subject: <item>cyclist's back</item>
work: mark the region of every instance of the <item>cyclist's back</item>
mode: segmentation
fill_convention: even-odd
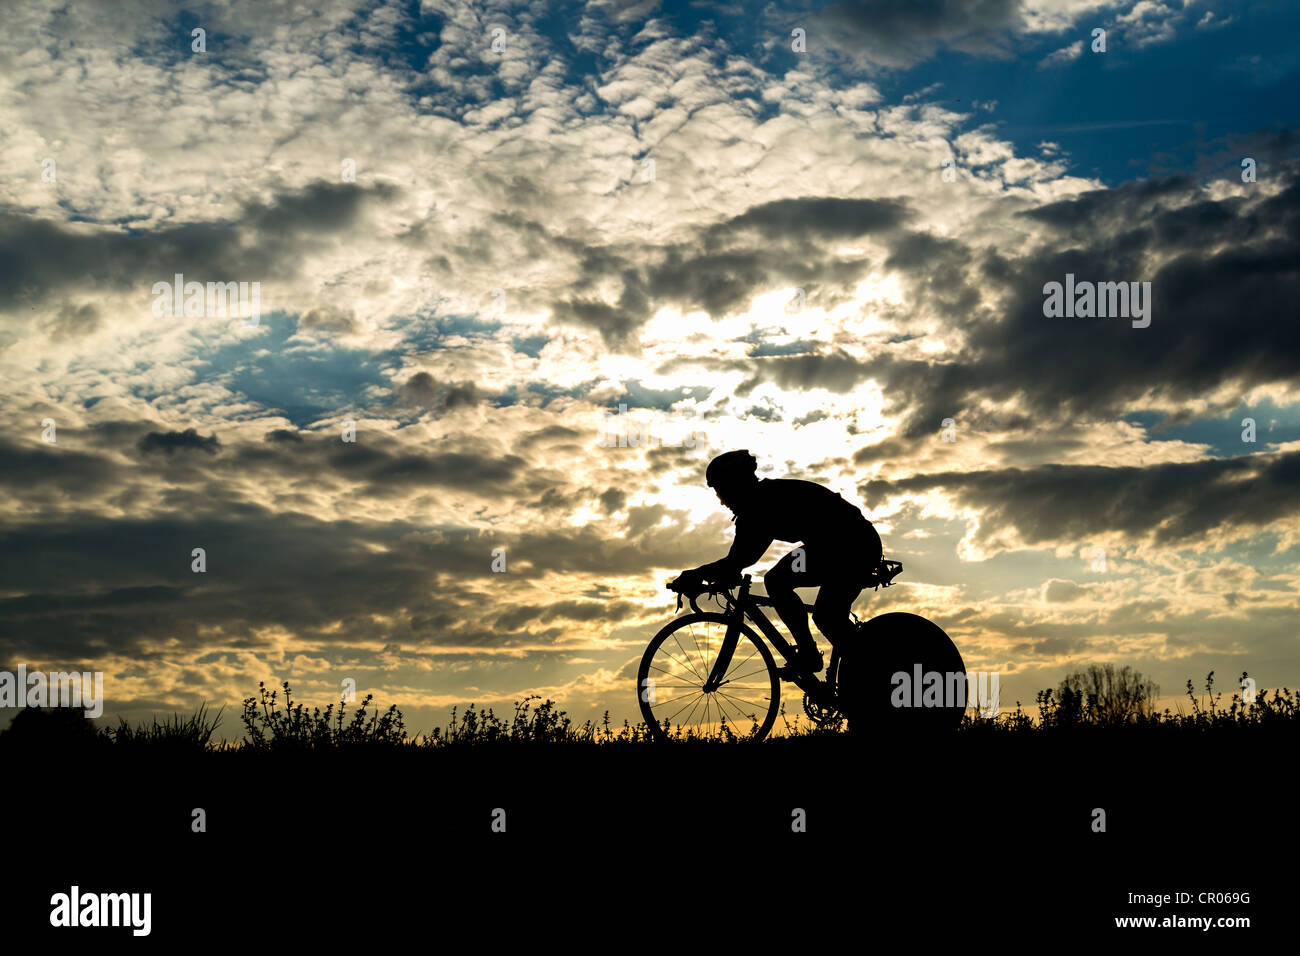
[[[798,479],[763,479],[758,482],[751,496],[738,506],[736,513],[737,535],[741,533],[742,524],[771,539],[787,542],[829,543],[846,536],[865,532],[870,523],[857,507],[829,488],[814,482]]]
[[[802,544],[802,553],[792,553],[788,567],[793,572],[812,571],[811,575],[801,575],[797,586],[839,582],[847,584],[863,582],[880,561],[882,545],[875,528],[859,509],[831,489],[813,482],[797,479],[763,479],[755,482],[745,494],[729,504],[735,515],[736,534],[727,559],[737,568],[748,566],[758,560],[774,540]],[[780,587],[786,565],[777,565],[776,578],[769,581]]]

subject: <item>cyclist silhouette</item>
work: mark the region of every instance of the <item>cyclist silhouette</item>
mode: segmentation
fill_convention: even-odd
[[[777,613],[794,638],[799,652],[793,665],[779,669],[782,678],[798,672],[814,674],[822,670],[825,662],[811,635],[805,607],[794,588],[820,586],[812,620],[831,643],[843,651],[840,641],[854,634],[849,617],[851,607],[882,558],[882,542],[872,523],[852,504],[824,486],[806,480],[757,478],[755,458],[745,449],[720,454],[709,463],[705,477],[723,505],[733,512],[737,533],[725,558],[682,572],[673,583],[674,588],[697,591],[704,580],[729,585],[739,580],[741,571],[759,560],[774,540],[801,544],[765,573],[762,581]]]

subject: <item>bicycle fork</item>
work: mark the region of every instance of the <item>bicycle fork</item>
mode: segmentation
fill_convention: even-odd
[[[704,693],[712,693],[725,683],[724,677],[730,666],[739,638],[739,629],[744,619],[744,613],[738,609],[744,607],[749,597],[750,583],[746,575],[739,590],[735,606],[738,610],[730,616],[719,652],[702,689]]]

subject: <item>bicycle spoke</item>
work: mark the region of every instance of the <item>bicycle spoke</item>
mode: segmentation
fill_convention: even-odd
[[[704,672],[704,679],[706,679],[709,672],[707,664],[707,656],[700,652],[699,643],[695,633],[694,625],[693,622],[690,628],[693,643],[695,644],[696,651],[700,654],[701,658],[705,665]]]
[[[719,693],[726,693],[732,699],[744,700],[751,703],[755,702],[754,700],[743,696],[741,692],[758,695],[758,699],[763,700],[771,700],[770,684],[765,684],[759,686],[739,687],[728,685],[726,691],[719,689]]]
[[[661,705],[667,705],[679,701],[689,699],[694,699],[701,695],[697,692],[696,694],[682,694],[674,697],[651,702],[651,708]]]
[[[749,676],[762,673],[768,673],[768,668],[765,666],[759,669],[747,673],[747,674],[728,679],[728,683],[735,683]]]
[[[702,692],[689,690],[671,697],[658,699],[650,704],[652,709],[671,704],[683,700],[694,699],[700,696]]]
[[[752,706],[757,710],[761,710],[765,709],[762,704],[737,696],[723,694],[729,700],[738,700]],[[770,703],[770,698],[767,699]],[[719,691],[720,694],[724,692]]]
[[[710,703],[712,704],[714,715],[712,719],[708,719],[706,714],[706,725],[710,737],[714,735],[713,727],[715,723],[720,723],[721,715],[720,702],[716,695],[710,695]]]
[[[720,691],[718,692],[720,700],[718,701],[719,711],[725,713],[725,705],[728,704],[735,709],[736,713],[742,718],[746,716],[742,708],[735,704],[731,697]]]
[[[695,710],[699,705],[700,701],[699,698],[705,695],[700,694],[696,696],[695,702],[687,716],[687,720],[694,714]],[[670,721],[674,719],[677,715],[681,713],[681,711],[685,709],[686,705],[685,704],[674,713],[667,718]]]
[[[705,655],[704,662],[705,664],[704,671],[707,677],[711,672],[711,665],[709,664],[708,653],[711,648],[712,643],[711,636],[711,631],[706,630],[705,643]],[[706,622],[711,624],[714,622]]]
[[[696,710],[707,695],[700,695],[701,699],[696,701],[696,705],[693,705],[685,720],[682,723],[683,726],[690,727],[690,720],[695,714]]]
[[[674,674],[671,670],[659,666],[652,662],[650,666],[655,669],[657,669],[670,676],[680,676],[684,679],[685,675]],[[703,686],[704,681],[702,679],[699,683],[692,686]],[[671,654],[665,652],[666,656],[675,661]]]
[[[688,665],[694,674],[703,682],[707,679],[705,675],[701,675],[689,661],[689,654],[682,645],[675,632],[673,632],[673,637],[683,655],[688,660]]]
[[[714,723],[719,724],[719,734],[721,731],[721,726],[725,715],[721,706],[722,700],[714,694],[712,701],[714,712],[714,721],[710,722],[710,729]]]
[[[733,702],[732,706],[736,709],[736,713],[740,715],[752,723],[762,724],[763,722],[759,714],[767,715],[767,708],[755,708],[748,710],[742,708]],[[738,727],[743,721],[733,721]]]

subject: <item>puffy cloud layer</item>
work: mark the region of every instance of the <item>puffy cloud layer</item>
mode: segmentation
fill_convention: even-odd
[[[1055,149],[1025,154],[977,109],[951,110],[925,94],[888,99],[878,84],[891,71],[945,52],[1008,58],[1105,13],[1158,38],[1156,13],[1096,3],[837,4],[806,10],[811,56],[795,59],[788,40],[801,15],[764,12],[748,42],[709,19],[692,32],[658,5],[585,4],[559,26],[543,4],[214,8],[195,17],[148,4],[82,5],[60,13],[20,4],[0,45],[7,142],[0,164],[0,394],[6,412],[0,661],[102,664],[118,712],[241,698],[261,680],[289,676],[323,699],[351,675],[430,722],[450,702],[551,694],[581,713],[632,713],[627,668],[669,610],[661,578],[722,553],[730,528],[701,479],[710,452],[750,446],[769,473],[819,479],[863,504],[909,569],[899,588],[861,598],[860,609],[901,606],[936,617],[969,648],[968,662],[1049,683],[1072,661],[1120,655],[1151,671],[1249,651],[1206,626],[1217,614],[1277,652],[1294,602],[1296,447],[1287,441],[1296,392],[1300,177],[1288,131],[1247,138],[1263,173],[1256,184],[1179,174],[1108,187],[1073,175]],[[1044,317],[1043,286],[1070,273],[1090,281],[1151,281],[1153,323]],[[153,286],[179,272],[188,280],[261,282],[263,318],[253,328],[227,316],[155,316]],[[1217,422],[1219,438],[1162,438],[1156,424]],[[1259,408],[1259,444],[1241,445],[1234,410]],[[1094,545],[1112,556],[1107,575],[1085,581]],[[190,30],[208,29],[208,53],[190,51]],[[208,571],[191,570],[193,548],[205,549]],[[666,438],[627,448],[605,438]]]

